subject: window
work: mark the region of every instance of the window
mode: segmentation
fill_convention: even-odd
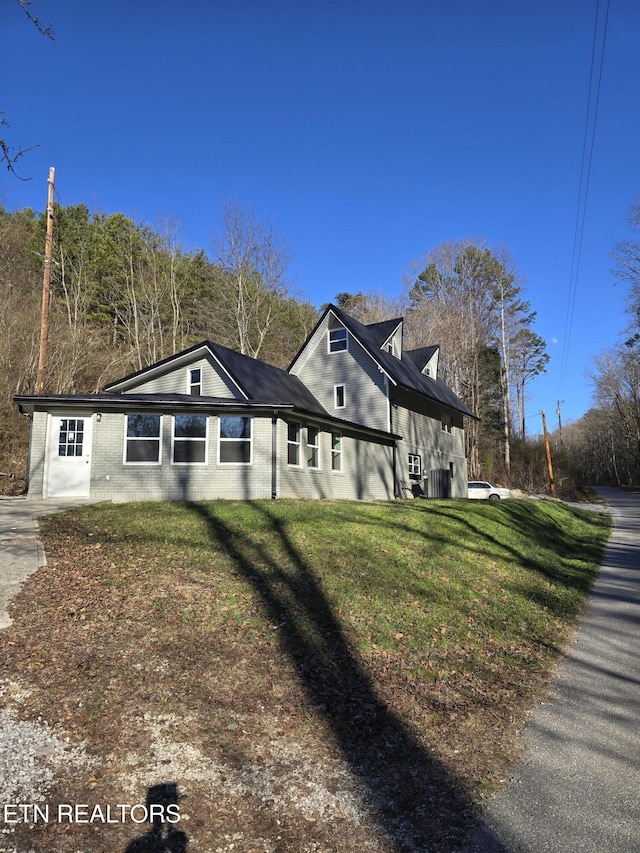
[[[202,395],[202,373],[201,368],[191,368],[189,371],[189,394],[198,396]]]
[[[332,470],[339,472],[342,470],[342,434],[337,432],[331,432],[331,444]]]
[[[332,353],[347,350],[347,332],[345,328],[334,329],[329,331],[329,352]]]
[[[312,468],[319,468],[319,447],[320,435],[319,430],[315,427],[309,426],[307,429],[307,467]]]
[[[242,416],[221,416],[219,420],[219,463],[224,464],[252,464],[252,418]]]
[[[296,422],[290,422],[288,425],[288,465],[296,465],[296,466],[300,464],[300,424]]]
[[[453,425],[452,417],[450,415],[443,413],[441,419],[441,427],[443,432],[451,433]]]
[[[207,464],[207,452],[208,422],[206,416],[190,414],[192,415],[175,415],[173,421],[173,451],[172,458],[174,464]]]
[[[67,419],[61,419],[60,425],[58,455],[61,457],[81,457],[83,453],[84,429],[84,419],[69,418]]]
[[[161,445],[161,415],[149,414],[133,414],[126,416],[125,463],[156,464],[160,463]]]
[[[422,473],[421,456],[414,454],[408,454],[409,477],[416,479],[421,479]]]
[[[345,385],[342,384],[334,386],[334,408],[345,408]]]

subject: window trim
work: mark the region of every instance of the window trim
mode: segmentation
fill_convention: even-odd
[[[320,450],[321,432],[319,428],[312,425],[307,425],[306,432],[306,467],[311,470],[320,470],[321,468]],[[315,430],[316,443],[310,443],[310,432]],[[311,464],[310,454],[314,452],[316,464]]]
[[[410,479],[422,479],[422,463],[420,454],[412,453],[408,453],[408,474]],[[417,471],[416,468],[416,459],[417,461]]]
[[[334,385],[334,409],[342,409],[346,408],[346,387],[344,383]],[[339,402],[339,393],[340,389],[342,393],[342,403]]]
[[[302,425],[299,421],[295,421],[287,421],[287,464],[291,467],[301,467],[302,433]],[[289,453],[291,448],[296,448],[296,461],[291,463]],[[294,426],[296,430],[296,440],[292,441],[290,437],[290,431]]]
[[[336,431],[331,431],[331,469],[332,473],[342,473],[343,471],[342,457],[343,451],[343,433]],[[338,467],[336,467],[336,459],[338,462]],[[337,439],[338,447],[335,446]]]
[[[202,367],[187,367],[187,381],[188,393],[193,396],[202,396]],[[193,380],[192,374],[198,371],[199,378],[197,382]],[[194,389],[196,388],[200,389],[196,392]]]
[[[340,352],[348,351],[348,333],[345,327],[342,326],[337,328],[328,330],[328,345],[327,352],[330,354],[334,354]]]
[[[441,416],[441,430],[451,435],[453,431],[453,417],[447,413],[443,412]]]
[[[253,437],[254,433],[253,426],[253,417],[245,415],[219,415],[217,419],[218,421],[218,443],[217,464],[224,465],[248,466],[253,464]],[[222,417],[236,417],[246,419],[249,423],[250,434],[249,438],[230,438],[221,436]],[[221,458],[221,452],[223,444],[228,444],[234,442],[249,442],[249,462],[235,461],[223,461]]]
[[[125,414],[124,431],[123,465],[131,466],[132,465],[157,466],[162,464],[163,426],[163,414],[155,415],[155,413],[132,412]],[[128,421],[129,417],[134,417],[145,414],[149,414],[159,417],[159,431],[157,437],[144,437],[128,436]],[[143,441],[158,441],[158,457],[157,461],[136,461],[127,459],[127,450],[130,441],[138,442]]]
[[[193,413],[172,414],[171,427],[171,465],[180,466],[204,466],[208,465],[209,442],[209,422],[210,418],[206,415]],[[175,448],[176,438],[175,431],[176,419],[183,416],[204,418],[205,424],[205,437],[179,437],[177,441],[198,442],[204,442],[204,460],[197,462],[179,462],[175,461]]]

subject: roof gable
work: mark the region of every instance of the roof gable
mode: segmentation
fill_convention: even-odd
[[[216,356],[206,341],[173,355],[113,382],[104,387],[107,392],[126,393],[139,393],[170,392],[184,394],[190,394],[188,374],[191,367],[201,367],[203,376],[201,388],[208,387],[207,395],[227,398],[246,399],[247,395]]]
[[[423,348],[410,354],[402,353],[402,357],[398,358],[380,348],[384,342],[381,337],[386,333],[388,338],[390,329],[402,321],[392,320],[367,326],[354,319],[335,306],[329,305],[314,332],[321,327],[329,312],[351,333],[390,381],[393,385],[400,386],[477,420],[476,415],[441,380],[423,374],[417,364],[415,352],[423,353],[432,348]],[[292,367],[305,350],[306,344],[292,363]]]
[[[104,390],[128,395],[139,392],[140,388],[154,380],[186,368],[207,356],[225,378],[229,389],[234,390],[236,399],[254,403],[293,405],[303,410],[324,416],[328,413],[299,379],[286,371],[230,349],[214,342],[206,341],[107,385]]]

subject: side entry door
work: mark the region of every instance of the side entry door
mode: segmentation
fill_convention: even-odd
[[[48,486],[47,497],[88,497],[90,490],[92,431],[93,422],[91,416],[52,416],[49,446]]]

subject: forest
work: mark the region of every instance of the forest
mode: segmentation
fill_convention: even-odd
[[[207,338],[285,369],[317,322],[323,306],[313,306],[296,291],[290,279],[291,253],[286,241],[239,204],[226,202],[209,249],[186,250],[179,242],[177,226],[169,221],[155,228],[121,214],[92,213],[86,205],[54,206],[46,381],[43,390],[49,393],[95,392],[109,382]],[[440,344],[440,376],[481,419],[467,423],[466,437],[470,478],[485,477],[525,491],[545,491],[549,485],[542,441],[526,436],[526,404],[530,383],[547,368],[546,342],[535,332],[536,313],[527,300],[523,279],[509,253],[470,239],[440,244],[409,267],[404,295],[394,300],[379,292],[341,292],[332,301],[365,324],[404,315],[406,348]],[[627,342],[617,349],[600,355],[594,363],[595,408],[553,438],[558,490],[571,492],[579,482],[637,483],[640,475],[640,251],[632,241],[616,246],[619,274],[630,283],[630,324]],[[10,212],[0,206],[0,448],[0,487],[3,491],[23,489],[29,425],[12,401],[16,393],[36,393],[38,368],[46,215],[27,209]],[[631,219],[638,227],[640,207],[632,208]]]

